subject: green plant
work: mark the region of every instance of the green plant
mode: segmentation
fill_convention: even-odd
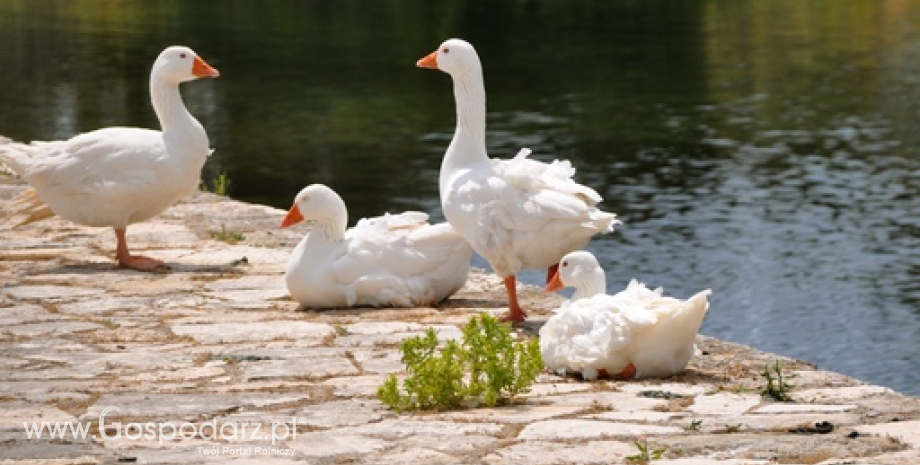
[[[624,457],[628,463],[633,463],[641,465],[647,464],[653,460],[657,460],[661,458],[666,449],[657,449],[649,451],[647,440],[643,440],[643,442],[635,441],[634,442],[639,451],[637,454]]]
[[[742,424],[737,424],[733,425],[725,425],[722,429],[715,431],[715,433],[720,434],[730,434],[739,432],[741,430]]]
[[[419,410],[440,410],[479,405],[493,406],[511,401],[517,396],[526,392],[543,368],[538,339],[532,338],[523,342],[516,341],[509,326],[488,315],[480,315],[472,318],[463,328],[462,342],[451,340],[440,346],[434,329],[429,327],[424,336],[410,337],[402,342],[400,349],[408,375],[401,385],[394,373],[377,389],[378,399],[396,411]]]
[[[692,420],[690,424],[682,428],[686,431],[700,431],[703,420]]]
[[[204,181],[201,180],[200,189],[204,191],[208,191],[212,192],[217,195],[226,196],[228,193],[228,188],[230,184],[229,178],[226,172],[220,174],[215,178],[213,178],[211,183],[212,187],[210,190],[207,185]]]
[[[793,399],[789,396],[788,391],[795,387],[794,385],[787,383],[786,379],[794,377],[793,375],[783,374],[782,367],[780,360],[776,360],[773,366],[767,364],[761,375],[766,381],[766,385],[762,393],[763,396],[771,397],[775,400],[785,402],[791,402]]]
[[[218,240],[225,242],[232,245],[245,240],[245,236],[238,232],[234,232],[226,230],[226,225],[222,224],[221,227],[221,231],[213,231],[210,233],[212,238]]]

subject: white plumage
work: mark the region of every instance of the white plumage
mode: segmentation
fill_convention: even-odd
[[[457,111],[456,131],[442,161],[439,184],[442,207],[447,220],[489,263],[496,274],[504,279],[508,292],[510,313],[505,319],[522,322],[526,315],[518,305],[515,290],[515,274],[523,269],[548,268],[556,265],[565,253],[582,248],[594,234],[612,231],[617,221],[614,214],[601,211],[595,206],[602,200],[596,191],[572,180],[575,170],[567,160],[545,163],[527,158],[531,151],[525,148],[510,160],[489,159],[486,152],[485,137],[486,96],[479,57],[470,43],[457,39],[451,39],[441,44],[439,49],[419,61],[417,66],[439,69],[452,75]]]
[[[685,301],[664,296],[661,288],[652,290],[633,279],[624,290],[614,295],[606,295],[603,272],[590,252],[578,251],[566,255],[562,260],[558,274],[547,288],[553,291],[566,286],[576,287],[576,295],[562,305],[540,330],[540,342],[544,365],[551,370],[562,373],[581,373],[585,379],[594,379],[603,374],[632,378],[669,376],[682,371],[694,353],[694,340],[708,308],[709,290],[701,291]]]
[[[286,274],[287,287],[295,300],[308,307],[392,306],[403,307],[437,304],[461,288],[467,279],[472,251],[468,243],[446,223],[431,225],[427,223],[428,215],[422,212],[408,212],[359,220],[353,228],[347,229],[347,209],[341,197],[327,186],[315,184],[302,189],[281,226],[287,227],[302,220],[311,224],[312,228],[294,250],[290,258]]]
[[[157,215],[182,198],[196,191],[200,181],[200,171],[211,152],[207,135],[201,124],[187,111],[179,92],[179,83],[202,77],[218,77],[218,73],[187,47],[173,46],[164,50],[154,62],[150,76],[150,91],[152,104],[161,124],[162,131],[127,127],[111,127],[80,134],[68,140],[25,144],[9,142],[0,146],[0,160],[32,186],[14,202],[13,223],[18,226],[55,215],[86,226],[107,226],[115,229],[118,241],[117,254],[120,265],[145,271],[163,267],[163,262],[145,257],[130,255],[124,237],[126,227]]]

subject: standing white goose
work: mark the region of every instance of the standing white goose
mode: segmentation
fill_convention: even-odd
[[[707,312],[710,290],[701,291],[685,301],[662,296],[663,289],[650,290],[644,285],[632,279],[626,289],[612,296],[606,294],[606,282],[604,272],[593,255],[584,251],[575,251],[564,256],[558,271],[546,288],[549,293],[567,286],[577,289],[572,299],[564,303],[539,331],[543,364],[552,371],[581,373],[585,379],[593,379],[604,374],[622,378],[663,377],[675,374],[684,368],[694,353],[694,342],[701,323]]]
[[[523,149],[511,160],[489,159],[485,148],[486,97],[480,60],[474,48],[468,43],[459,39],[446,40],[436,51],[418,61],[417,66],[441,70],[451,75],[453,80],[457,117],[456,131],[442,161],[439,180],[440,197],[445,217],[456,230],[469,241],[475,251],[487,260],[495,273],[503,278],[509,301],[509,314],[502,319],[518,323],[527,317],[517,301],[515,274],[523,269],[548,268],[547,281],[554,272],[560,259],[565,253],[582,248],[594,234],[612,231],[617,215],[599,210],[595,205],[603,199],[592,189],[572,180],[575,170],[568,161],[555,161],[549,164],[529,159],[530,149]]]
[[[305,220],[314,227],[292,252],[286,273],[287,287],[295,300],[308,307],[387,306],[404,307],[435,304],[447,298],[463,286],[467,278],[472,252],[469,244],[446,223],[431,225],[427,223],[428,215],[422,212],[409,212],[360,220],[353,228],[347,230],[347,209],[340,196],[326,185],[314,184],[303,189],[296,197],[293,205],[281,225],[282,229]]]
[[[179,83],[202,77],[216,77],[220,74],[186,46],[171,46],[162,51],[154,63],[150,75],[150,93],[152,104],[163,131],[128,127],[110,127],[78,135],[68,140],[27,144],[11,143],[0,146],[0,160],[32,186],[15,200],[14,215],[22,218],[15,227],[55,215],[82,225],[114,228],[117,241],[116,254],[119,266],[142,271],[152,271],[167,267],[162,261],[130,253],[125,238],[126,226],[154,217],[182,198],[195,192],[199,186],[201,169],[211,152],[207,135],[203,127],[186,109],[179,91]]]

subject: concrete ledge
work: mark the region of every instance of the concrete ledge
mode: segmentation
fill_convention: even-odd
[[[920,464],[920,400],[813,367],[809,364],[703,336],[697,342],[702,351],[682,374],[668,379],[631,382],[587,382],[545,374],[519,404],[500,408],[397,416],[377,402],[374,391],[388,373],[402,369],[396,348],[401,339],[435,325],[443,337],[457,337],[460,325],[476,312],[502,313],[504,298],[500,280],[484,272],[474,271],[466,288],[440,308],[302,311],[287,297],[282,278],[288,254],[303,232],[277,229],[284,212],[201,193],[149,222],[129,228],[129,241],[136,250],[171,263],[171,273],[148,275],[114,268],[114,233],[54,219],[15,230],[3,229],[0,247],[0,463],[252,463],[599,464],[626,463],[626,457],[638,453],[634,440],[647,442],[649,449],[665,449],[660,465],[737,464]],[[780,359],[786,372],[795,373],[794,403],[777,403],[761,397],[763,366]],[[137,438],[127,423],[180,426],[185,422],[208,436],[213,425],[223,429],[223,439],[169,437],[170,430]],[[90,427],[87,437],[29,438],[22,423],[69,422]],[[532,317],[519,331],[533,335],[557,301],[536,289],[526,289],[521,296]],[[0,177],[0,208],[25,187],[17,179]],[[242,234],[243,240],[233,244],[220,240],[220,230]],[[99,429],[100,414],[109,427]],[[230,429],[248,425],[246,433]]]

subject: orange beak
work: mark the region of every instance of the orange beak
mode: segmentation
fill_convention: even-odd
[[[562,290],[566,286],[562,283],[558,270],[553,276],[546,286],[545,291],[549,293]]]
[[[221,74],[217,70],[212,67],[199,57],[195,56],[192,70],[192,74],[197,77],[217,77]]]
[[[289,211],[281,223],[280,228],[286,228],[293,225],[303,221],[304,219],[296,204],[294,204]]]
[[[439,69],[437,61],[437,50],[417,61],[417,67],[424,68],[435,69]]]

